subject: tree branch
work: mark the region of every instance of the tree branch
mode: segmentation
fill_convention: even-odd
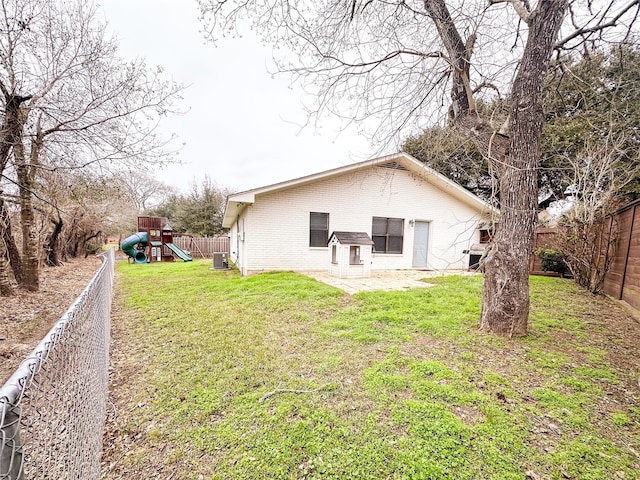
[[[473,34],[466,45],[462,39],[449,10],[444,0],[425,0],[424,6],[430,17],[434,22],[454,68],[451,97],[453,102],[452,108],[456,117],[476,112],[476,107],[471,88],[469,76],[470,64],[470,56],[475,38]]]
[[[637,6],[640,10],[640,0],[633,0],[622,9],[617,15],[607,22],[601,23],[605,20],[604,17],[600,18],[599,23],[591,27],[587,27],[585,26],[576,30],[572,33],[555,44],[554,49],[561,49],[565,48],[565,45],[579,36],[588,36],[592,34],[603,30],[610,27],[616,26],[621,17],[635,6]]]
[[[288,389],[278,388],[263,395],[258,401],[263,402],[269,398],[277,394],[284,393],[303,394],[312,393],[316,393],[322,391],[330,391],[335,390],[335,385],[328,384],[311,390],[306,390]]]
[[[526,23],[528,23],[531,15],[531,11],[529,10],[528,6],[525,2],[518,0],[489,0],[489,4],[491,5],[503,3],[510,3],[513,7],[517,14],[519,15],[520,19]]]
[[[37,194],[38,193],[31,189],[27,188],[28,192],[36,198],[46,204],[57,209],[59,208],[56,205]],[[21,188],[26,188],[25,186],[18,182],[3,174],[0,174],[0,176],[11,183]],[[2,196],[9,201],[13,201],[11,197],[18,198],[18,202],[14,203],[19,203],[19,198],[14,195],[3,193]],[[65,210],[59,210],[66,214]]]

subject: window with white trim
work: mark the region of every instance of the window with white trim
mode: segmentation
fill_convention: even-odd
[[[309,247],[327,247],[328,242],[329,220],[329,213],[314,212],[310,212],[310,228]]]
[[[374,243],[374,251],[377,253],[401,254],[403,250],[404,219],[397,218],[377,217],[373,217],[372,228],[372,239]]]

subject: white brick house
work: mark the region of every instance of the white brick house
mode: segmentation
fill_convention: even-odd
[[[398,153],[231,195],[227,199],[223,227],[230,229],[231,257],[243,275],[272,270],[328,270],[330,261],[327,241],[333,231],[368,232],[375,244],[371,268],[375,270],[406,269],[454,269],[467,268],[469,264],[468,251],[472,244],[480,243],[479,225],[492,213],[491,207],[481,199],[405,153]]]

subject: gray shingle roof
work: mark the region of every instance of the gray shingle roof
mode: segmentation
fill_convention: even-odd
[[[341,244],[358,245],[372,245],[373,243],[369,235],[365,232],[346,232],[334,231],[330,236],[329,240],[335,236]]]

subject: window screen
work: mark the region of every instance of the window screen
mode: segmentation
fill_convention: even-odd
[[[326,247],[328,242],[329,218],[329,213],[310,212],[310,234],[309,247]]]
[[[374,244],[374,250],[378,253],[402,253],[403,245],[404,220],[397,218],[373,217],[372,230],[372,237]]]

